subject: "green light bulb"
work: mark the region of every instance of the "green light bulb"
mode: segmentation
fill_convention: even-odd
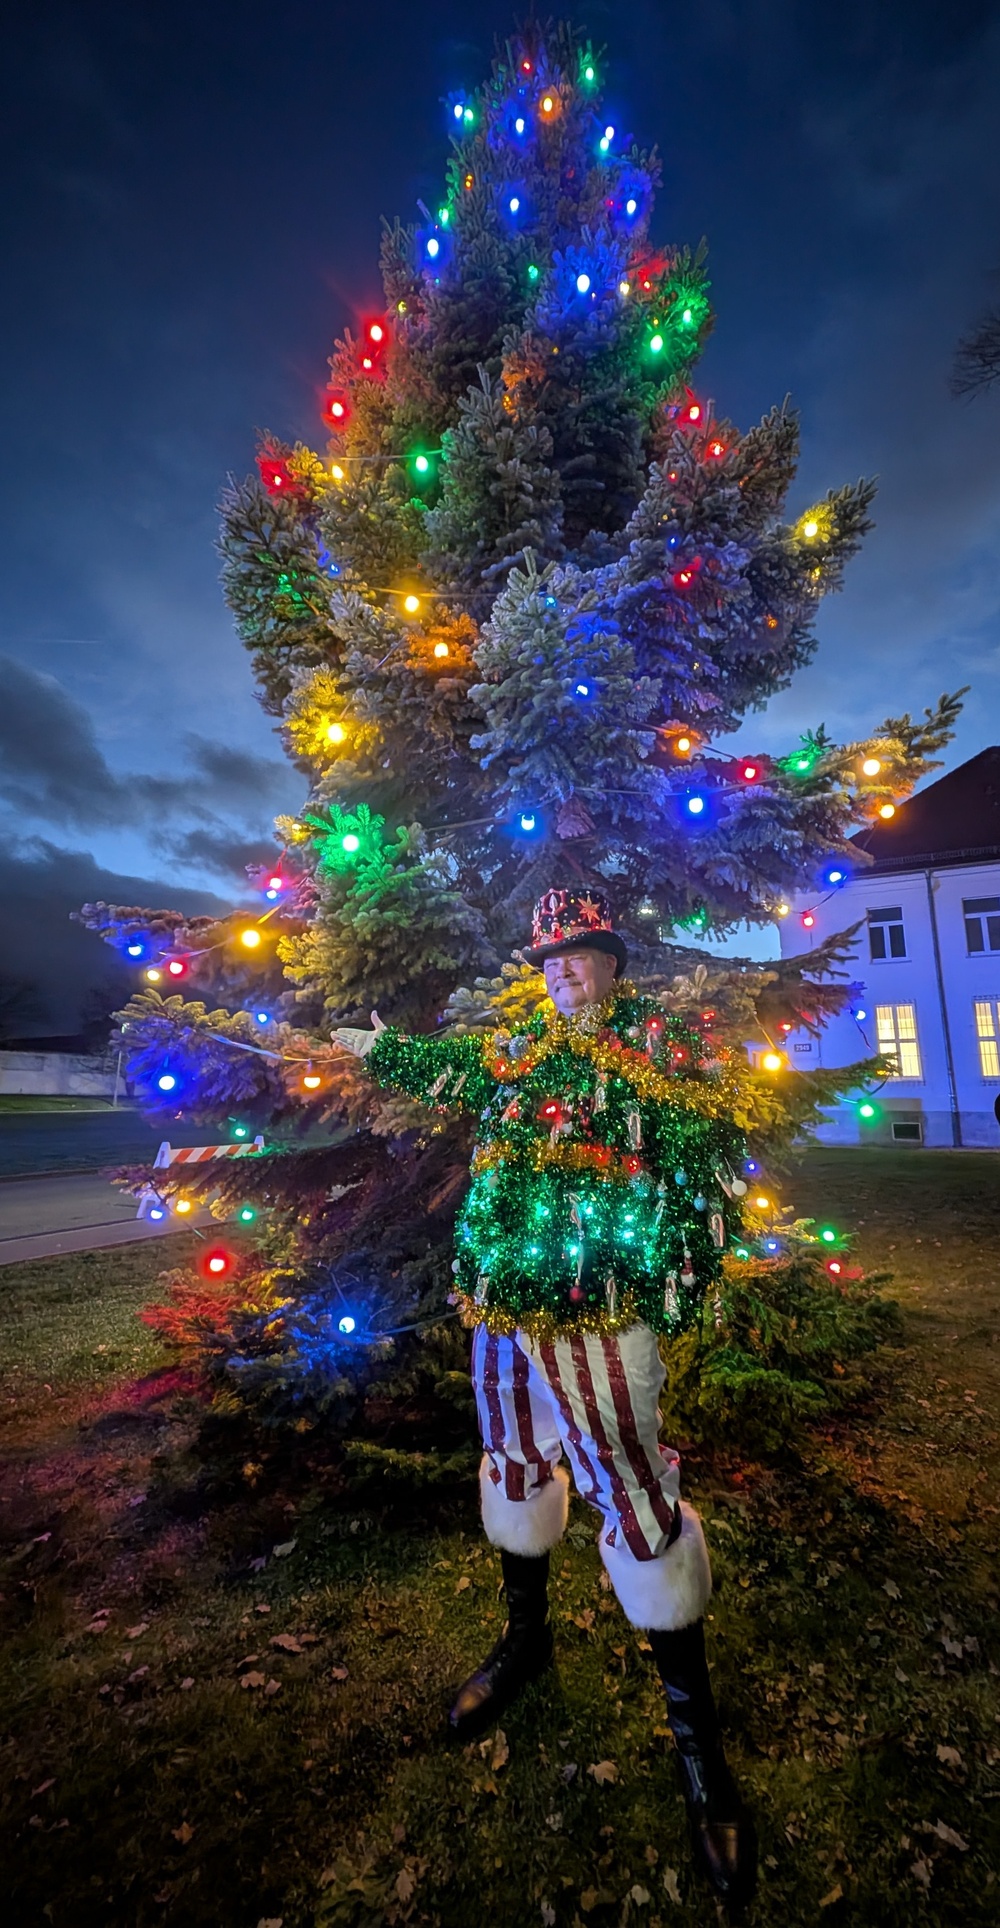
[[[242,1222],[247,1223],[253,1222],[256,1217],[256,1213],[254,1209],[246,1205],[239,1213],[239,1217]]]
[[[823,1227],[820,1232],[820,1237],[823,1242],[830,1243],[836,1242],[837,1233],[830,1227]]]
[[[683,312],[681,317],[683,325],[690,326],[693,321],[693,314],[691,308],[686,308]]]
[[[450,219],[450,210],[446,207],[441,207],[438,211],[438,223],[443,227],[447,226]]]
[[[652,353],[656,354],[662,351],[664,344],[663,336],[658,333],[652,336],[649,346]]]
[[[415,459],[414,466],[417,472],[421,474],[427,473],[430,465],[427,456],[422,454],[418,454]]]
[[[342,838],[342,847],[346,853],[354,853],[360,848],[360,840],[356,834],[349,833]]]
[[[859,1105],[859,1114],[862,1118],[871,1119],[875,1117],[876,1113],[876,1109],[873,1104],[866,1102]]]
[[[527,271],[529,280],[533,282],[539,278],[539,268],[534,264],[530,264]]]

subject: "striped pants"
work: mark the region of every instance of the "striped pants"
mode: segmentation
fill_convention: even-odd
[[[708,1555],[697,1514],[679,1499],[680,1461],[674,1449],[659,1444],[659,1396],[665,1376],[655,1335],[642,1324],[612,1336],[580,1335],[542,1343],[522,1334],[495,1337],[478,1325],[472,1341],[472,1375],[484,1448],[480,1477],[483,1526],[492,1545],[528,1556],[545,1553],[562,1539],[568,1515],[568,1476],[559,1462],[566,1454],[578,1493],[601,1514],[600,1553],[626,1617],[639,1628],[673,1630],[689,1624],[702,1616],[712,1589]]]

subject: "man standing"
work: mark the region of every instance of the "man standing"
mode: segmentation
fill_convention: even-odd
[[[500,1552],[508,1615],[502,1637],[458,1693],[449,1719],[463,1741],[483,1731],[553,1659],[547,1595],[550,1550],[563,1538],[568,1512],[567,1457],[578,1492],[601,1514],[600,1554],[625,1616],[648,1637],[663,1684],[697,1856],[718,1896],[740,1906],[755,1889],[756,1845],[753,1827],[727,1766],[705,1658],[703,1616],[711,1591],[709,1558],[698,1516],[679,1496],[679,1455],[659,1442],[658,1397],[665,1377],[656,1338],[692,1324],[720,1275],[722,1246],[737,1227],[744,1143],[728,1112],[733,1098],[724,1067],[706,1065],[705,1039],[622,980],[627,952],[601,891],[551,890],[538,902],[525,961],[543,970],[549,1000],[517,1036],[405,1037],[375,1018],[376,1031],[339,1030],[334,1038],[364,1058],[375,1081],[437,1105],[480,1115],[471,1186],[456,1227],[456,1290],[463,1317],[473,1328],[472,1372],[484,1450],[479,1481],[486,1537]]]

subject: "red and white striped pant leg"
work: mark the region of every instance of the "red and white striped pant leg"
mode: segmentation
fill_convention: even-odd
[[[471,1369],[484,1452],[480,1470],[482,1517],[488,1540],[500,1548],[531,1557],[545,1553],[563,1537],[568,1515],[568,1475],[559,1464],[563,1448],[550,1391],[518,1338],[489,1334],[481,1324],[473,1335]]]
[[[562,1438],[581,1495],[601,1512],[605,1522],[599,1549],[627,1618],[643,1628],[681,1627],[702,1616],[711,1589],[707,1552],[696,1515],[686,1506],[678,1514],[680,1462],[675,1450],[660,1445],[658,1399],[665,1375],[654,1333],[640,1324],[614,1336],[579,1335],[539,1345],[523,1340],[550,1388],[558,1411]]]

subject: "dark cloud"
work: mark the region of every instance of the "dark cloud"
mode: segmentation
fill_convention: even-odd
[[[247,839],[234,836],[228,832],[202,827],[170,839],[168,849],[183,864],[216,873],[231,880],[236,879],[245,887],[247,866],[262,865],[275,861],[278,854],[274,838]]]
[[[124,991],[134,983],[134,973],[128,973],[114,952],[92,933],[70,921],[70,914],[85,902],[102,901],[155,908],[170,907],[193,914],[223,912],[230,906],[209,892],[177,888],[173,883],[120,874],[101,867],[87,852],[61,848],[41,838],[33,838],[0,852],[0,896],[4,905],[3,971],[13,978],[24,978],[38,989],[44,1015],[31,1029],[65,1035],[76,1031],[80,1010],[92,992],[119,976]]]
[[[159,823],[164,818],[227,811],[257,824],[298,789],[287,764],[187,732],[182,742],[191,769],[174,776],[113,773],[98,743],[94,726],[86,711],[54,678],[0,655],[0,796],[22,816],[92,830],[122,823]]]

